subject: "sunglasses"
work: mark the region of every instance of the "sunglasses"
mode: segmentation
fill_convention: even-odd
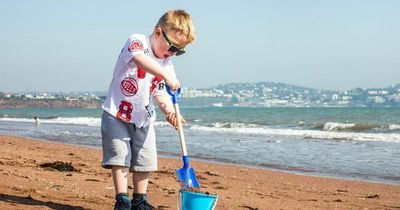
[[[183,48],[179,48],[173,44],[171,42],[166,34],[163,30],[161,30],[162,32],[163,37],[164,37],[169,44],[170,47],[169,47],[168,51],[172,53],[176,53],[177,56],[181,55],[185,53],[185,49]]]

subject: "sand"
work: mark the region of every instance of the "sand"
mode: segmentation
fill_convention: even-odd
[[[113,209],[114,199],[115,194],[109,170],[101,168],[101,150],[97,148],[92,148],[10,136],[0,136],[0,209]],[[201,191],[219,194],[217,209],[308,209],[400,209],[400,185],[393,185],[307,176],[245,167],[233,165],[191,161],[201,186]],[[174,170],[182,166],[181,160],[170,158],[159,158],[159,171],[152,173],[148,191],[150,203],[159,209],[176,209],[179,187]],[[44,168],[39,165],[45,163],[51,163],[57,161],[71,163],[78,171],[61,172],[51,168]],[[129,194],[132,194],[132,183],[130,183]]]

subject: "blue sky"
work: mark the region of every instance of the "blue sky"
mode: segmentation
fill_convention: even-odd
[[[183,86],[192,87],[206,87],[233,82],[253,82],[266,81],[281,82],[315,88],[342,90],[353,88],[385,87],[400,82],[400,1],[344,0],[327,1],[323,0],[229,1],[152,1],[48,0],[1,0],[0,5],[0,91],[106,91],[110,82],[113,70],[119,51],[131,33],[141,33],[150,35],[157,20],[167,9],[183,9],[192,14],[197,30],[198,40],[187,49],[187,54],[174,58],[175,70]]]

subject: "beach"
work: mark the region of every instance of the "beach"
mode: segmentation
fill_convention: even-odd
[[[115,194],[109,170],[103,169],[101,165],[101,150],[97,148],[57,143],[48,141],[21,137],[1,135],[0,140],[0,209],[113,209]],[[216,209],[381,209],[400,209],[400,185],[394,185],[328,178],[299,175],[282,172],[251,168],[236,165],[205,162],[191,161],[192,166],[195,170],[202,192],[215,193],[219,198]],[[175,171],[182,166],[181,160],[172,158],[159,158],[159,170],[151,175],[148,192],[149,200],[158,209],[176,209],[179,187]],[[61,172],[57,170],[40,166],[45,163],[52,163],[56,161],[68,163],[74,167],[76,171]],[[132,183],[130,183],[129,194],[132,194]]]

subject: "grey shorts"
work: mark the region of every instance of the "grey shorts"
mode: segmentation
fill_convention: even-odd
[[[146,127],[138,128],[133,124],[122,121],[116,118],[107,112],[103,111],[101,126],[103,154],[103,159],[102,166],[105,168],[110,168],[113,166],[122,166],[129,167],[130,171],[138,171],[142,172],[157,171],[157,156],[155,134],[154,128],[152,124]]]

